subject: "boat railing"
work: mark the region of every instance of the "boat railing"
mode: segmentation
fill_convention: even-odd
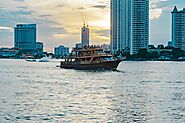
[[[90,64],[90,61],[81,61],[78,63],[83,64]]]
[[[95,60],[97,61],[93,61],[91,62],[96,64],[97,63],[101,63],[103,61],[99,60]]]
[[[78,55],[78,57],[93,56],[110,56],[110,54],[102,53],[99,53],[95,54],[88,54]]]

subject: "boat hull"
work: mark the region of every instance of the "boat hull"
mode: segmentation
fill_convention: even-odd
[[[61,62],[60,68],[70,69],[83,70],[102,70],[100,69],[107,70],[113,70],[117,69],[118,66],[121,61],[119,60],[115,61],[108,61],[99,63],[89,64],[79,64],[69,63]]]

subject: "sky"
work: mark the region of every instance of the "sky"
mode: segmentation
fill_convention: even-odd
[[[37,23],[37,40],[43,42],[45,46],[45,51],[52,52],[54,47],[59,45],[63,45],[72,48],[76,43],[80,43],[81,38],[80,33],[84,22],[82,18],[86,18],[86,22],[90,28],[90,38],[91,44],[108,44],[110,41],[109,31],[110,29],[110,0],[0,0],[0,47],[13,47],[13,27],[18,23]],[[155,45],[162,44],[166,45],[169,40],[171,40],[171,12],[176,5],[181,10],[185,5],[185,0],[150,0],[150,43]],[[84,17],[81,15],[86,15]]]

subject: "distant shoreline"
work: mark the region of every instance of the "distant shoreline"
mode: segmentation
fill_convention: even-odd
[[[176,62],[185,62],[185,60],[124,60],[121,62],[128,62],[126,61],[130,62],[129,61],[141,62],[152,61],[150,62],[155,61],[161,61],[165,62],[169,61]],[[25,58],[0,58],[0,60],[25,60]],[[64,60],[62,59],[55,59],[55,58],[52,60]]]

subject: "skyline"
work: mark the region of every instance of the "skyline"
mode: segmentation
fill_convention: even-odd
[[[1,12],[0,15],[1,20],[0,21],[0,47],[9,46],[13,46],[13,27],[18,23],[36,23],[38,27],[38,41],[43,41],[46,51],[53,51],[54,47],[62,44],[68,47],[72,47],[76,43],[82,42],[81,41],[80,35],[81,31],[81,27],[83,26],[83,20],[81,14],[82,11],[85,11],[87,15],[88,23],[90,27],[91,36],[91,44],[100,44],[109,43],[110,17],[110,6],[109,0],[77,0],[72,2],[69,0],[55,0],[57,1],[46,0],[38,5],[36,0],[2,0],[0,7]],[[176,5],[179,9],[183,8],[183,4],[185,1],[181,0],[150,0],[150,44],[167,44],[167,40],[171,40],[171,12]]]

